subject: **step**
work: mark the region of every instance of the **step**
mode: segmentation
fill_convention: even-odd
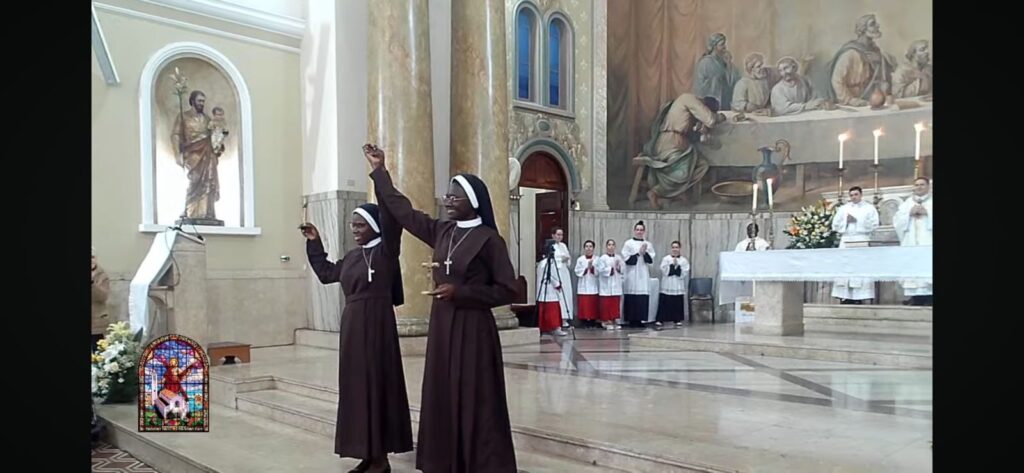
[[[333,473],[353,468],[359,461],[352,459],[342,459],[333,454],[333,433],[328,437],[291,427],[244,412],[225,408],[214,408],[211,412],[210,432],[171,435],[157,432],[141,433],[137,431],[137,407],[133,404],[97,406],[97,414],[107,425],[107,440],[113,445],[129,453],[162,473]],[[519,470],[534,473],[577,472],[585,473],[617,472],[621,470],[581,463],[557,456],[516,449]],[[390,456],[393,472],[415,472],[415,452]]]
[[[880,322],[898,322],[910,324],[916,323],[930,325],[932,321],[932,307],[923,307],[895,305],[850,305],[828,304],[804,304],[804,319],[837,319]]]
[[[311,347],[338,350],[339,344],[339,333],[335,332],[306,329],[296,329],[295,334],[295,344]],[[536,328],[524,328],[499,330],[499,337],[503,347],[507,347],[528,344],[535,344],[539,338],[539,333]],[[406,356],[411,355],[425,355],[427,336],[399,338],[401,353]]]
[[[728,471],[704,465],[690,464],[641,452],[633,452],[614,445],[544,431],[529,427],[512,425],[513,437],[517,450],[560,457],[579,464],[631,471],[698,472],[719,472]],[[337,392],[323,387],[316,399],[279,389],[239,394],[237,402],[240,411],[278,422],[333,439],[335,425]],[[414,433],[418,428],[419,408],[413,406],[410,411]],[[297,383],[287,381],[279,384],[287,389],[310,389]],[[323,400],[333,396],[333,401]]]

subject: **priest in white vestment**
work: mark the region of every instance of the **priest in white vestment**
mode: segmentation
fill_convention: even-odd
[[[644,239],[645,235],[645,223],[641,220],[634,225],[634,237],[624,242],[621,254],[625,264],[623,287],[624,298],[623,319],[633,327],[642,326],[649,318],[649,281],[650,277],[649,266],[653,264],[656,255],[652,245]]]
[[[873,205],[862,200],[863,192],[859,186],[854,186],[849,191],[850,202],[843,205],[838,208],[832,222],[832,228],[841,235],[839,247],[844,249],[849,243],[869,240],[872,232],[879,226],[879,216],[877,210]],[[864,300],[875,299],[874,281],[866,278],[853,278],[851,279],[838,279],[834,281],[832,293],[832,297],[840,299],[842,304],[861,304]]]
[[[565,300],[561,307],[561,313],[562,327],[567,329],[574,313],[574,294],[569,266],[571,259],[571,255],[566,244],[563,242],[564,238],[564,232],[560,227],[555,227],[550,235],[555,242],[555,261]]]
[[[764,239],[758,236],[759,226],[755,223],[749,223],[746,229],[747,238],[740,241],[737,244],[734,251],[763,251],[769,249],[769,243]]]
[[[899,239],[901,246],[932,246],[932,238],[933,202],[929,178],[919,177],[914,181],[913,194],[902,203],[893,218],[893,225]],[[904,295],[912,298],[907,302],[911,305],[932,305],[932,297],[933,293],[931,281],[903,281]]]

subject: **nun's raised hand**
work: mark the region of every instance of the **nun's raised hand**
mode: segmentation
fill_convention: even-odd
[[[364,155],[373,169],[376,169],[384,166],[385,155],[384,151],[375,145],[370,143],[368,143],[363,146]]]
[[[301,224],[299,228],[303,236],[308,240],[315,240],[319,238],[319,234],[317,228],[311,223],[307,223]]]

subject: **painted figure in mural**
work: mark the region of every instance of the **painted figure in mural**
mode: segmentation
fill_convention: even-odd
[[[731,108],[733,89],[740,75],[738,69],[732,62],[731,55],[726,48],[726,36],[721,33],[715,33],[709,37],[705,53],[698,59],[695,69],[695,76],[693,88],[693,94],[700,97],[714,97],[720,105],[721,109],[726,110]]]
[[[778,70],[782,78],[771,90],[771,106],[773,115],[779,116],[796,114],[805,111],[821,109],[831,110],[835,108],[831,102],[814,97],[813,87],[805,77],[799,74],[799,65],[795,59],[789,56],[781,58],[778,62]]]
[[[905,55],[905,60],[898,65],[893,75],[893,96],[898,97],[912,97],[929,95],[932,91],[932,67],[929,49],[929,42],[925,40],[916,40],[911,43]]]
[[[736,83],[733,91],[731,109],[737,112],[753,113],[755,115],[771,115],[769,104],[771,89],[775,82],[774,78],[773,69],[764,67],[765,57],[760,53],[755,52],[747,55],[744,61],[745,76],[739,79]]]
[[[190,93],[188,100],[189,109],[182,112],[176,117],[171,134],[172,143],[177,153],[178,164],[183,166],[187,172],[189,183],[186,195],[186,207],[181,219],[190,223],[199,223],[209,225],[223,225],[223,222],[216,219],[215,202],[219,200],[219,184],[217,170],[218,159],[223,151],[222,145],[219,150],[215,148],[212,138],[211,119],[205,112],[206,96],[202,91],[195,90]]]
[[[188,396],[186,391],[182,385],[182,383],[193,369],[202,367],[201,359],[197,357],[190,365],[184,368],[179,368],[179,361],[177,357],[172,357],[169,361],[158,355],[155,359],[164,366],[163,384],[162,389],[171,391],[176,394],[180,394],[182,398],[187,400]]]
[[[829,65],[830,87],[825,90],[834,102],[842,105],[865,106],[873,92],[878,88],[885,96],[890,94],[891,77],[895,62],[893,58],[881,51],[875,41],[882,36],[879,24],[874,13],[859,17],[855,25],[856,39],[849,41],[840,48]]]
[[[641,161],[648,169],[647,181],[650,189],[647,195],[653,208],[659,208],[659,198],[674,198],[698,183],[708,170],[709,165],[707,161],[699,152],[694,141],[703,141],[709,136],[713,127],[725,121],[725,115],[716,113],[719,109],[718,101],[713,97],[698,97],[690,93],[685,93],[662,106],[651,126],[651,137],[636,160]]]

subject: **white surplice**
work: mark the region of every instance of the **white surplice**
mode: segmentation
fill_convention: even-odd
[[[661,278],[659,293],[667,295],[682,295],[686,293],[686,281],[689,275],[690,265],[685,257],[679,256],[677,259],[669,255],[664,257],[660,264]],[[681,266],[681,276],[668,276],[672,263]]]
[[[554,245],[554,254],[559,278],[561,279],[562,289],[565,298],[565,302],[561,306],[561,316],[562,320],[568,320],[572,319],[574,312],[574,294],[571,273],[569,266],[571,259],[571,255],[566,244],[559,242]]]
[[[902,246],[932,246],[933,199],[931,193],[920,197],[913,195],[905,200],[894,215],[893,220],[893,225]],[[902,285],[906,296],[921,296],[933,294],[932,281],[903,281]],[[911,216],[910,212],[917,205],[921,205],[927,213],[923,216]]]
[[[588,259],[584,254],[577,259],[574,273],[578,276],[577,289],[577,294],[582,295],[595,295],[599,294],[599,284],[597,270],[598,257],[594,256]],[[591,262],[593,262],[594,272],[586,271]]]
[[[649,279],[650,277],[649,266],[640,252],[642,245],[647,245],[646,253],[653,262],[656,255],[652,244],[646,240],[629,239],[623,243],[621,254],[624,261],[628,261],[630,257],[637,255],[636,265],[625,265],[623,287],[624,294],[637,295],[649,295]]]
[[[620,255],[610,255],[604,254],[597,259],[596,266],[598,274],[599,284],[599,296],[621,296],[623,293],[623,272],[626,266]]]
[[[841,235],[839,247],[844,249],[848,243],[869,240],[872,232],[879,226],[879,216],[876,208],[871,204],[862,200],[858,203],[850,202],[838,207],[832,223],[832,229]],[[836,279],[833,284],[832,297],[841,299],[860,300],[873,299],[875,295],[874,281],[870,279]],[[857,220],[851,223],[847,221],[847,216],[852,216]]]

